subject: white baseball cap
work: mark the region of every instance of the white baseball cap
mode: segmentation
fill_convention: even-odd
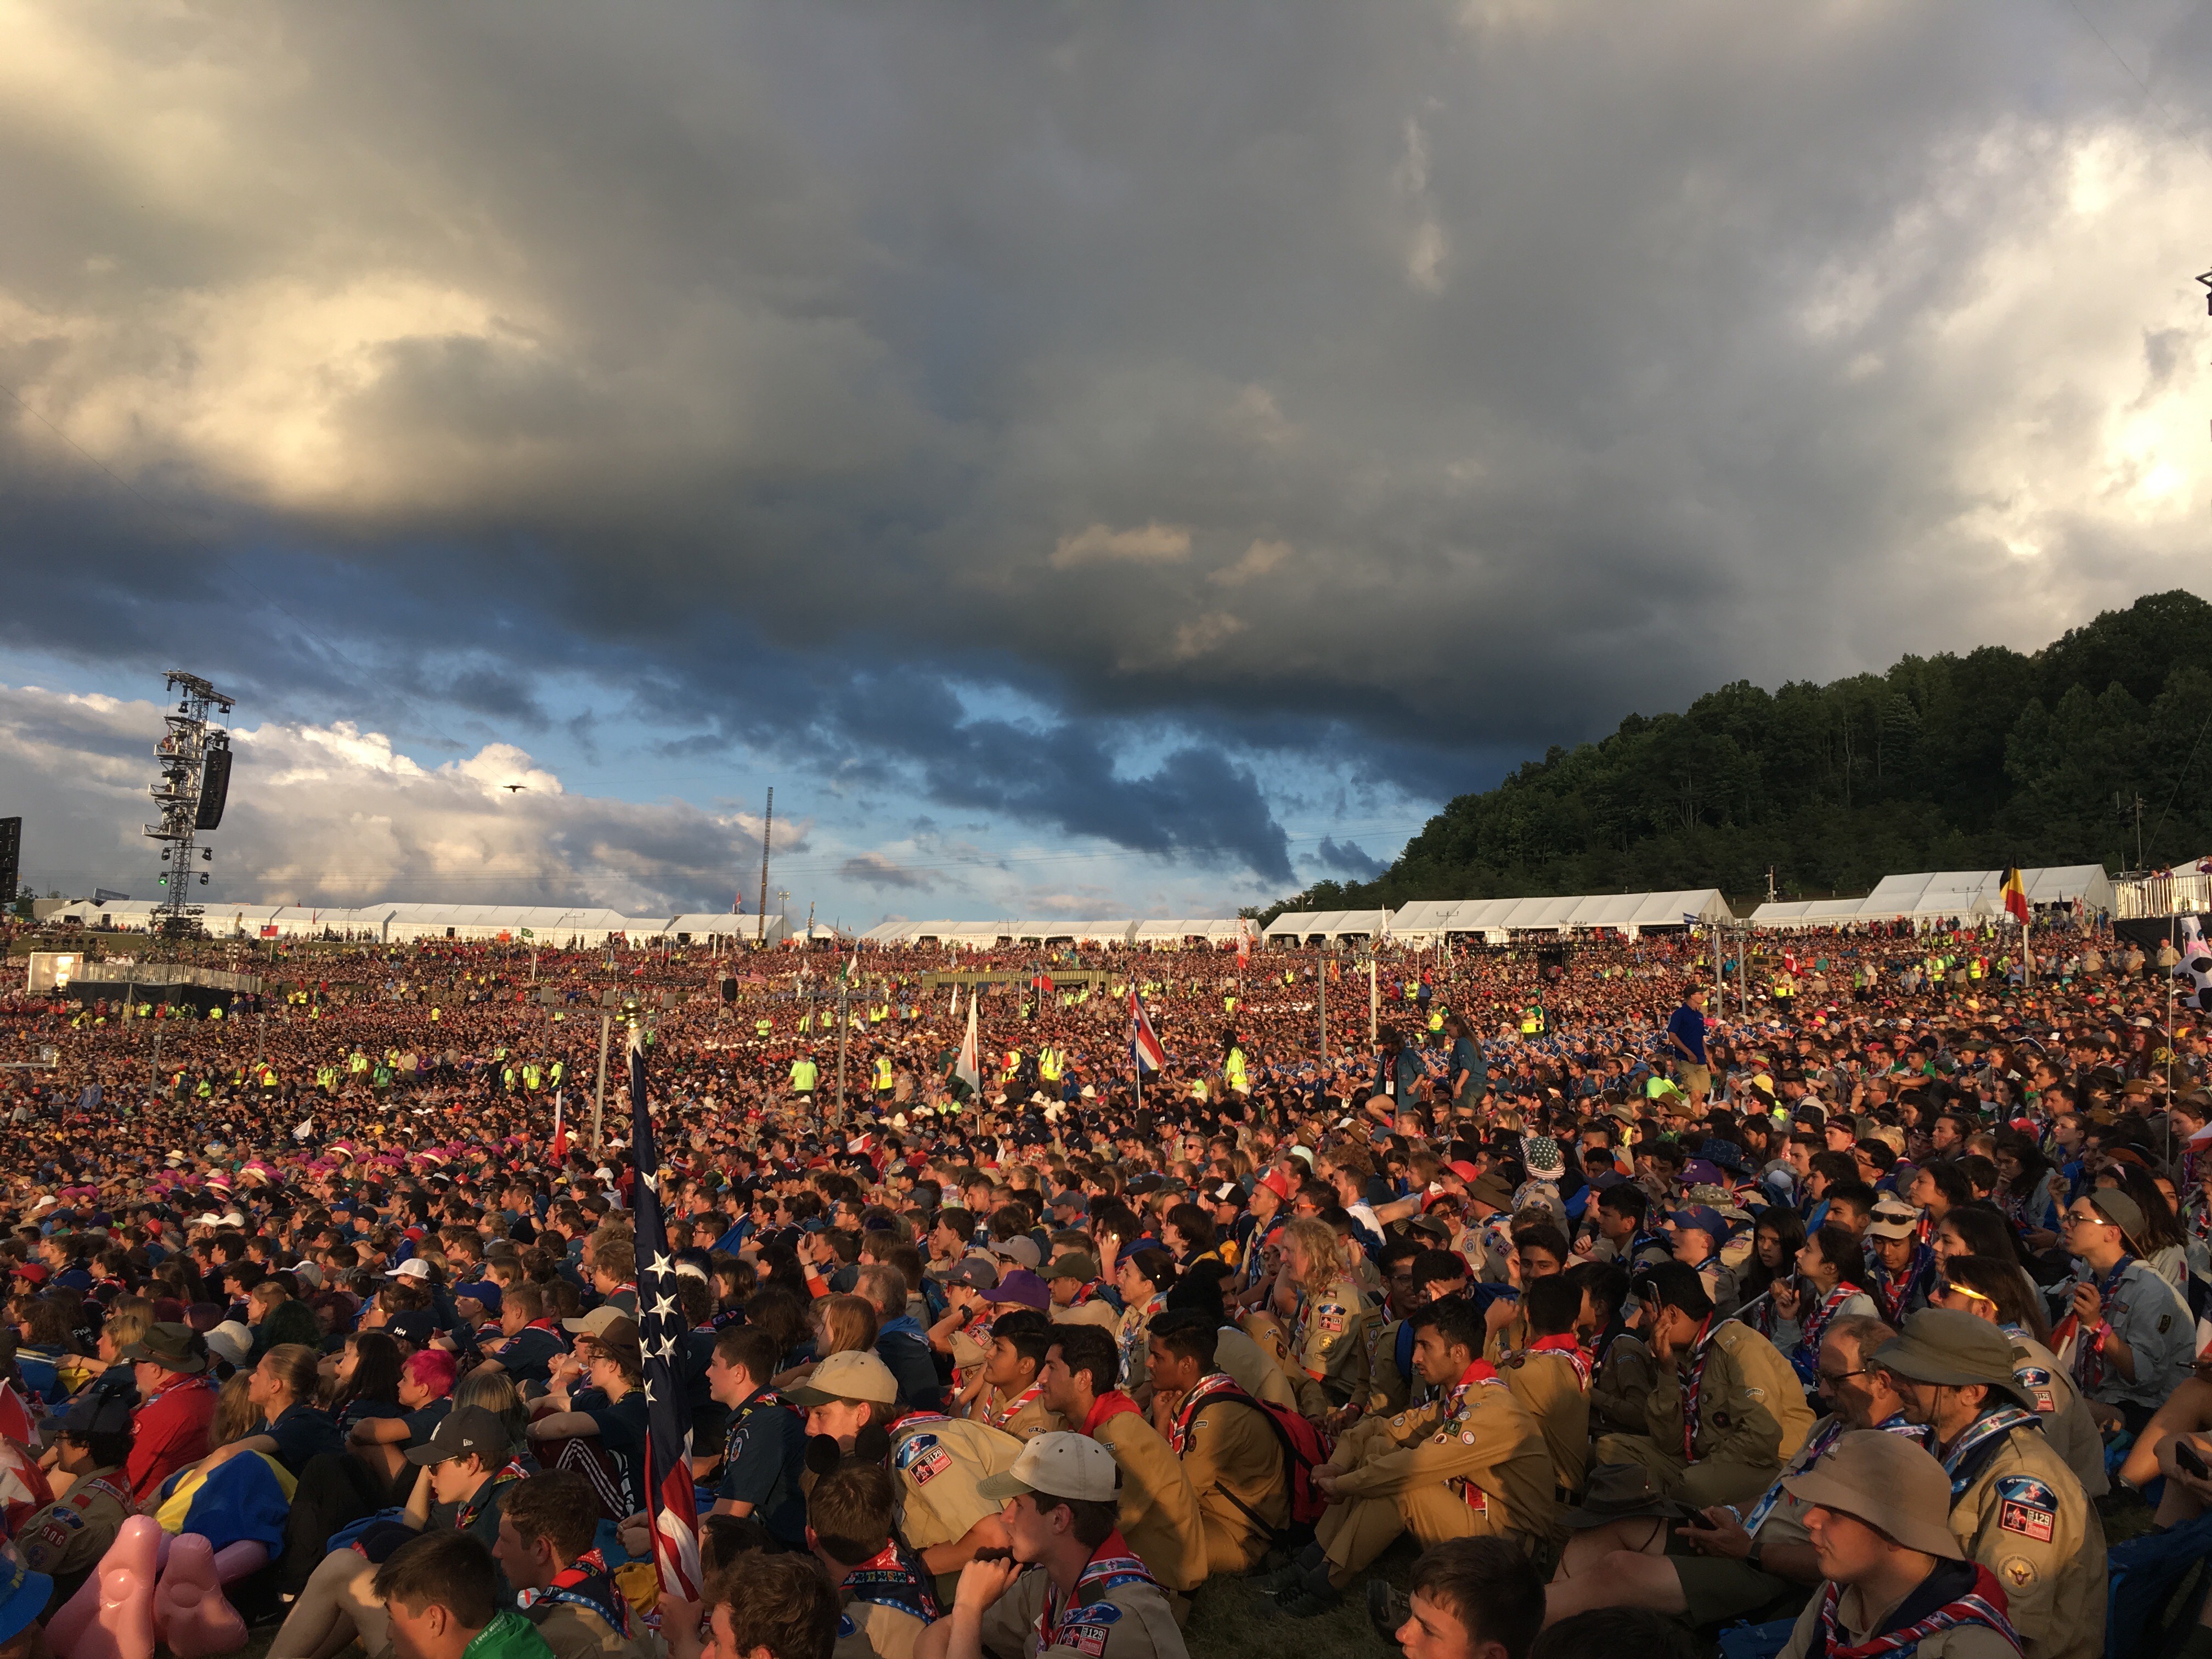
[[[1009,1469],[978,1482],[976,1495],[994,1500],[1037,1492],[1078,1501],[1115,1502],[1121,1473],[1109,1449],[1086,1434],[1048,1431],[1029,1439]]]
[[[387,1272],[385,1276],[388,1278],[407,1278],[427,1280],[432,1276],[428,1263],[418,1258],[410,1258]]]

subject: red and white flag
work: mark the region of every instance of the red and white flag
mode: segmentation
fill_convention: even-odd
[[[557,1164],[565,1163],[568,1149],[563,1120],[563,1103],[561,1093],[556,1092],[556,1119],[550,1149],[551,1158]]]
[[[1129,991],[1129,1038],[1133,1056],[1140,1071],[1161,1072],[1164,1065],[1164,1051],[1144,1008],[1133,982]]]
[[[971,995],[968,1006],[968,1019],[963,1041],[955,1063],[954,1075],[966,1084],[971,1093],[980,1090],[981,1081],[979,1038],[976,999]]]

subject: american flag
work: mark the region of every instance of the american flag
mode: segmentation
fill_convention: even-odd
[[[647,1503],[650,1505],[657,1575],[662,1596],[690,1603],[700,1601],[702,1574],[691,1455],[692,1423],[678,1365],[688,1327],[680,1308],[673,1264],[667,1252],[659,1184],[659,1164],[647,1103],[642,1025],[632,1025],[629,1047],[633,1121],[633,1157],[636,1175],[635,1219],[644,1388],[648,1406]]]

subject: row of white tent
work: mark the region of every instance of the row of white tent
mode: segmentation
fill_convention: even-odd
[[[610,908],[387,902],[348,908],[274,904],[209,903],[203,907],[203,925],[215,937],[252,939],[334,937],[393,944],[444,939],[465,942],[537,943],[565,948],[599,948],[617,936],[629,942],[733,946],[758,940],[778,944],[806,933],[787,919],[708,913],[636,918]],[[1263,930],[1269,945],[1384,938],[1423,947],[1452,936],[1503,941],[1523,933],[1607,931],[1633,936],[1647,929],[1735,924],[1736,919],[1717,888],[1640,893],[1413,902],[1394,912],[1381,909],[1283,913]],[[1030,945],[1122,945],[1146,948],[1234,945],[1245,924],[1234,917],[886,921],[859,937],[862,946],[935,945],[981,949]],[[1749,921],[1759,928],[1849,926],[1856,923],[1993,920],[2004,915],[2002,870],[1916,873],[1887,878],[1863,898],[1778,901],[1757,907]],[[2115,912],[2115,886],[2100,864],[2023,869],[2023,882],[2031,905],[2078,904],[2093,913]],[[52,915],[89,927],[144,932],[158,904],[143,900],[76,901]],[[815,926],[816,940],[850,939],[826,925]]]
[[[1992,921],[2004,915],[2003,870],[1933,872],[1887,877],[1866,897],[1771,902],[1755,908],[1751,925],[1764,928],[1847,926],[1858,922],[1909,921],[1925,923],[1953,918],[1968,921]],[[2116,897],[2114,884],[2100,864],[2021,869],[2022,885],[2030,906],[2080,905],[2091,913],[2114,914]]]
[[[1220,945],[1234,943],[1241,926],[1238,919],[1033,919],[886,921],[860,936],[863,946],[935,945],[980,949],[1029,945],[1122,945],[1149,948],[1179,947],[1188,944]]]
[[[657,941],[682,945],[780,943],[807,933],[781,915],[768,917],[764,929],[758,916],[711,913],[637,918],[605,908],[484,905],[389,902],[353,908],[216,902],[202,906],[202,926],[218,939],[338,939],[397,944],[444,939],[459,942],[539,944],[550,948],[597,949],[619,936],[632,945]],[[80,901],[55,911],[52,918],[97,929],[147,931],[159,904],[143,900]],[[835,929],[817,925],[814,938],[838,939]]]

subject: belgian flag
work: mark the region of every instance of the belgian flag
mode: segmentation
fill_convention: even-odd
[[[2031,910],[2021,871],[2016,866],[2004,871],[2001,891],[2003,909],[2024,926],[2031,921]]]

